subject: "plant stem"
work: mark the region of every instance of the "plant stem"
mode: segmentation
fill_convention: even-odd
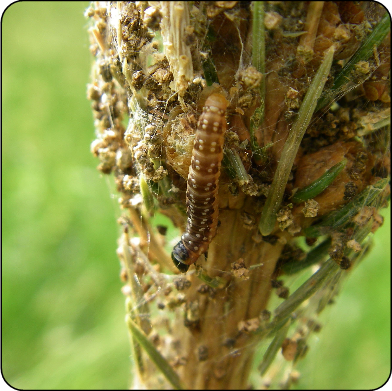
[[[311,120],[316,106],[317,100],[321,94],[328,77],[332,62],[334,53],[333,45],[326,53],[323,61],[310,86],[299,111],[298,117],[291,130],[284,146],[278,166],[262,212],[259,227],[261,235],[268,236],[273,231],[276,221],[276,214],[280,207],[287,181],[290,174],[295,157],[304,134]]]

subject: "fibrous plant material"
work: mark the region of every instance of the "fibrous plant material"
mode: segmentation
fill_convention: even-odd
[[[388,77],[390,64],[389,17],[382,5],[372,2],[94,2],[86,12],[91,21],[92,82],[88,87],[88,97],[92,102],[96,135],[90,150],[100,161],[98,168],[103,174],[113,174],[124,214],[119,220],[123,230],[118,250],[127,301],[126,320],[132,342],[135,365],[134,387],[154,388],[247,389],[257,344],[267,349],[259,369],[262,376],[271,376],[279,349],[292,370],[308,349],[306,341],[316,328],[310,326],[298,336],[297,323],[317,324],[316,317],[336,293],[343,278],[348,275],[369,247],[370,237],[383,222],[377,210],[387,205],[390,172],[389,147],[390,94]],[[289,292],[290,275],[308,271],[310,266],[319,267],[295,292]],[[271,297],[273,291],[283,302],[273,309]],[[297,375],[285,379],[286,388]],[[298,238],[305,237],[307,244],[300,246]],[[220,137],[213,139],[215,128]]]
[[[329,231],[332,232],[351,222],[352,218],[358,214],[364,208],[373,206],[374,201],[376,201],[375,205],[379,204],[378,196],[384,191],[388,183],[388,179],[385,178],[380,180],[376,183],[365,188],[361,193],[357,195],[348,203],[338,210],[330,213],[323,218],[320,222],[305,229],[306,236],[311,238],[323,235]]]
[[[332,63],[335,48],[332,45],[326,52],[325,57],[308,90],[303,101],[296,120],[291,129],[283,148],[282,154],[277,167],[261,216],[259,228],[262,235],[266,236],[270,234],[274,228],[276,220],[276,215],[281,204],[287,181],[292,169],[293,163],[298,151],[301,142],[311,120],[316,107],[317,101],[321,94],[328,77]]]

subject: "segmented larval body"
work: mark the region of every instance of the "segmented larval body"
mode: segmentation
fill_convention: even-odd
[[[200,255],[206,252],[212,239],[216,233],[219,211],[218,188],[223,151],[224,135],[226,131],[226,110],[228,103],[223,95],[215,93],[207,98],[198,122],[188,177],[186,198],[187,212],[188,217],[186,231],[173,249],[172,258],[179,270],[183,272],[187,271],[190,265],[196,262]]]

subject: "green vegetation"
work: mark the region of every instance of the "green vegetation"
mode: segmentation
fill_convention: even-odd
[[[89,146],[94,137],[94,130],[89,102],[86,98],[86,84],[89,79],[91,59],[85,19],[83,13],[89,2],[28,2],[12,4],[3,15],[3,147],[2,151],[3,219],[2,275],[3,309],[3,362],[2,369],[4,378],[14,387],[25,389],[94,389],[126,388],[129,383],[129,347],[127,331],[124,322],[124,298],[120,292],[119,263],[115,252],[118,228],[116,220],[120,213],[116,199],[110,199],[115,192],[115,184],[98,173],[95,160],[89,151]]]
[[[343,160],[332,167],[325,172],[322,176],[306,187],[297,191],[291,200],[295,203],[303,202],[317,196],[325,190],[335,179],[345,166],[347,162],[347,159],[343,159]]]
[[[334,54],[334,47],[332,46],[326,53],[322,63],[310,85],[303,101],[296,120],[291,129],[282,153],[282,157],[279,162],[265,204],[263,208],[259,225],[260,233],[265,236],[269,235],[272,231],[276,222],[276,214],[282,202],[285,187],[292,168],[293,163],[302,139],[313,115],[317,102],[318,98],[321,94],[328,77]]]
[[[2,308],[3,376],[11,386],[23,389],[126,389],[129,385],[130,349],[124,315],[124,296],[120,293],[119,264],[116,254],[117,238],[121,228],[115,223],[120,214],[113,181],[96,171],[97,161],[89,152],[89,146],[95,135],[90,105],[86,98],[86,89],[91,65],[86,20],[82,15],[89,2],[21,2],[12,4],[3,15],[3,116],[2,183],[3,187]],[[298,366],[302,376],[297,388],[377,388],[388,378],[390,365],[390,267],[389,240],[390,228],[389,211],[383,211],[387,219],[375,236],[376,246],[369,257],[353,272],[336,303],[322,318],[325,325],[318,342],[314,339],[307,356]]]

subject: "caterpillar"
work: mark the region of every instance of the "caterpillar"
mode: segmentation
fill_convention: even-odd
[[[223,150],[224,136],[226,129],[226,121],[225,114],[228,103],[224,95],[214,93],[207,98],[201,115],[198,121],[187,182],[186,202],[187,208],[187,223],[186,230],[181,239],[174,247],[171,255],[174,263],[181,272],[186,272],[191,264],[195,263],[201,254],[206,252],[216,232],[219,210],[218,187]]]

